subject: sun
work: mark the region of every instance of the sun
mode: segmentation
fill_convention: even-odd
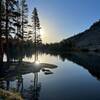
[[[44,36],[43,35],[45,34],[45,30],[42,28],[40,31],[40,35]]]

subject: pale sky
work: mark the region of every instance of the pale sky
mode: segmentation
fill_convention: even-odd
[[[49,42],[47,43],[53,42],[57,42],[74,35],[87,29],[96,21],[100,19],[100,0],[27,0],[29,9],[29,15],[31,19],[31,14],[35,6],[37,8],[39,15],[40,23],[42,28],[41,32],[42,36],[42,39],[44,43]]]

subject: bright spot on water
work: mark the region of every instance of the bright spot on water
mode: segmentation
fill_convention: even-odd
[[[35,64],[38,65],[41,63],[39,61],[35,61]]]

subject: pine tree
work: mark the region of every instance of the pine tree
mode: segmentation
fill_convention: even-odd
[[[16,29],[14,25],[15,25],[16,20],[18,13],[16,10],[17,8],[17,0],[5,0],[5,32],[4,36],[5,34],[6,44],[6,51],[7,57],[7,61],[9,61],[9,38],[12,38],[12,34],[16,34]]]
[[[21,15],[20,4],[19,0],[17,0],[16,3],[16,11],[14,12],[16,17],[17,18],[13,19],[15,21],[14,25],[16,28],[16,33],[14,38],[18,38],[17,39],[19,38],[20,40],[21,36]]]
[[[0,62],[3,62],[3,50],[2,37],[4,29],[3,21],[4,13],[4,4],[3,0],[0,0]]]
[[[35,40],[33,40],[36,45],[38,42],[40,42],[41,38],[40,32],[41,26],[40,28],[40,23],[38,15],[37,10],[35,7],[32,13],[32,17],[33,27],[34,39]]]
[[[34,35],[33,33],[34,37],[34,41],[33,39],[35,47],[35,61],[39,60],[38,59],[38,49],[37,51],[39,43],[41,42],[41,38],[39,33],[40,31],[40,23],[38,15],[37,10],[35,7],[32,13],[32,17],[33,27],[33,31]]]
[[[28,14],[28,8],[26,2],[26,0],[21,0],[21,29],[22,37],[22,41],[24,39],[24,35],[28,33],[25,31],[25,28],[27,28],[28,21],[28,17],[27,12]]]

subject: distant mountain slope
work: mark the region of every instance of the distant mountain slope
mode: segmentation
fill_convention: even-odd
[[[96,49],[100,49],[100,20],[96,22],[89,28],[89,29],[83,32],[78,34],[75,36],[69,38],[63,41],[69,41],[69,40],[73,42],[74,44],[75,42],[75,46],[78,48],[83,48],[95,50]]]

